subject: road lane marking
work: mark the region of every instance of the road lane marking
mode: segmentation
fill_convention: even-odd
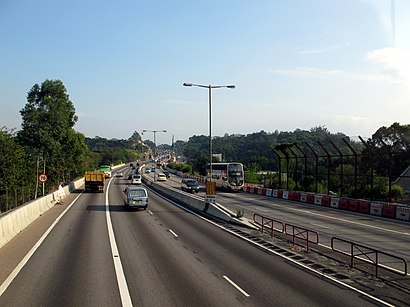
[[[61,219],[65,214],[74,204],[82,194],[81,192],[71,203],[57,218],[51,225],[38,241],[24,257],[16,267],[10,274],[3,283],[0,287],[0,296],[5,292],[8,287],[17,276],[21,270],[29,260],[35,252],[43,242],[56,225]]]
[[[334,228],[327,227],[319,224],[311,223],[310,222],[311,225],[323,228],[331,230],[334,230]]]
[[[178,236],[175,232],[170,229],[169,230],[175,237],[179,237]]]
[[[109,209],[109,203],[108,199],[109,189],[111,182],[111,180],[109,180],[106,191],[105,198],[105,206],[107,225],[109,237],[115,270],[121,299],[122,306],[129,307],[133,306],[126,280],[122,265],[121,260],[116,242]]]
[[[148,210],[149,214],[152,215],[153,215],[153,212],[150,210]]]
[[[251,296],[241,288],[229,278],[228,277],[224,275],[223,278],[226,280],[234,287],[245,296],[247,297]]]
[[[266,251],[282,258],[315,274],[321,278],[329,279],[335,283],[343,286],[346,288],[351,290],[379,303],[385,306],[394,307],[394,305],[384,301],[353,286],[336,278],[329,275],[323,273],[307,265],[297,261],[283,254],[270,249],[263,245],[239,234],[212,221],[207,219],[195,212],[165,197],[154,190],[150,189],[151,192],[175,205],[179,208],[196,216],[204,221],[209,223],[235,236],[240,238],[245,241],[250,243],[251,245],[255,245],[262,249]]]
[[[408,236],[410,234],[398,231],[385,228],[371,225],[366,224],[358,222],[346,220],[346,219],[339,218],[326,215],[318,213],[307,211],[309,210],[300,210],[300,211],[313,215],[315,215],[336,220],[341,221],[348,223],[355,224],[362,226],[376,229],[385,231],[399,234]]]

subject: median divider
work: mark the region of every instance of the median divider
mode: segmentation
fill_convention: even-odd
[[[251,222],[249,219],[242,217],[226,208],[222,205],[218,203],[205,203],[204,198],[194,195],[189,194],[178,189],[174,188],[162,183],[152,181],[150,177],[143,175],[142,177],[143,183],[158,193],[176,202],[196,211],[199,211],[207,214],[227,222],[237,224],[243,226],[252,228],[257,229]]]

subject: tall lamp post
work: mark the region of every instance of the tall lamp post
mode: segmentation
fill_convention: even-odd
[[[159,132],[168,132],[164,129],[162,130],[152,130],[144,129],[143,132],[153,132],[154,140],[154,151],[153,156],[154,154],[154,161],[156,158],[156,133]],[[156,181],[155,173],[156,165],[154,167],[154,181]]]
[[[209,106],[209,153],[210,167],[209,182],[212,182],[212,106],[211,93],[212,89],[220,88],[224,88],[235,89],[235,85],[206,85],[187,83],[183,83],[183,86],[191,87],[193,86],[195,87],[208,88]]]

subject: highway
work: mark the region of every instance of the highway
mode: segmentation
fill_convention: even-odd
[[[65,203],[63,208],[53,208],[9,244],[0,249],[0,263],[10,265],[14,256],[22,267],[11,282],[7,277],[13,268],[2,266],[0,306],[131,306],[269,306],[367,306],[384,305],[372,298],[313,272],[286,259],[256,247],[224,230],[217,225],[179,207],[151,191],[148,210],[125,210],[123,206],[123,190],[127,183],[126,178],[112,178],[104,194],[75,194],[71,196],[73,203]],[[62,217],[29,258],[21,265],[20,259],[25,242],[34,242],[28,237],[35,236],[46,223],[51,223],[52,216],[61,213]]]
[[[319,241],[321,246],[330,249],[331,241],[331,237],[338,237],[368,246],[375,249],[403,258],[410,264],[410,226],[408,222],[392,220],[335,209],[270,197],[247,193],[218,192],[217,195],[219,203],[234,212],[240,209],[244,211],[244,216],[249,219],[253,219],[254,213],[289,224],[296,225],[319,233]],[[179,189],[181,179],[176,176],[172,176],[166,183],[169,185]],[[388,263],[388,265],[398,270],[403,270],[402,262]],[[204,196],[204,192],[200,192],[197,196]]]

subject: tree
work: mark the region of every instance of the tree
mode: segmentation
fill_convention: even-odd
[[[16,142],[12,131],[7,131],[4,127],[0,129],[0,194],[3,200],[0,205],[0,211],[9,210],[8,206],[1,207],[1,205],[9,203],[10,199],[6,199],[12,192],[19,188],[26,189],[28,185],[25,179],[28,175],[28,170],[26,167],[26,158],[24,148]]]
[[[373,167],[377,175],[387,176],[391,177],[392,180],[400,175],[410,164],[410,125],[401,125],[396,122],[389,127],[382,127],[377,130],[367,142],[367,148],[363,151],[362,168],[368,168]]]
[[[40,158],[44,161],[51,185],[55,186],[64,179],[66,175],[76,171],[76,166],[79,161],[73,162],[73,156],[85,154],[86,147],[81,144],[85,140],[74,132],[73,127],[77,120],[73,103],[70,100],[63,82],[59,80],[45,80],[41,85],[35,84],[28,93],[27,98],[28,102],[20,112],[22,116],[22,130],[19,131],[18,136],[19,142],[25,146],[31,154],[31,160],[35,161]]]

